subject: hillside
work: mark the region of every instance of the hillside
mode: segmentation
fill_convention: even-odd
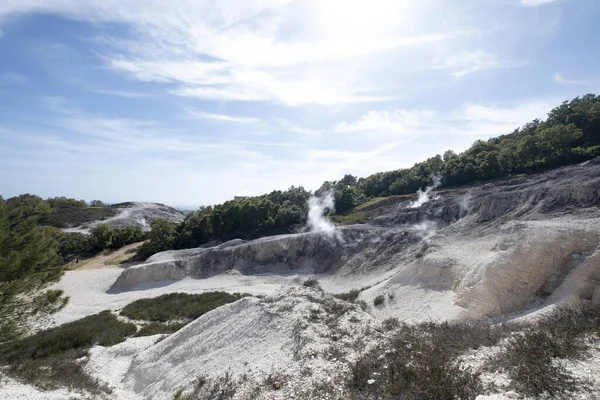
[[[116,314],[132,301],[177,292],[195,293],[216,290],[260,296],[241,300],[208,313],[169,336],[129,339],[112,347],[94,346],[90,351],[85,371],[113,389],[112,399],[165,399],[181,392],[193,399],[214,398],[219,392],[222,399],[349,399],[391,398],[385,382],[399,383],[397,375],[387,375],[383,365],[373,361],[399,351],[398,343],[423,347],[413,365],[433,373],[432,364],[443,366],[439,380],[465,379],[443,385],[463,391],[459,398],[489,399],[550,392],[581,399],[600,394],[600,382],[593,373],[600,359],[600,313],[559,311],[564,307],[599,307],[600,297],[600,159],[529,176],[418,196],[401,196],[372,201],[354,211],[363,213],[367,223],[245,241],[239,239],[216,246],[162,252],[151,257],[145,263],[122,269],[70,270],[53,289],[64,290],[71,301],[44,326],[58,326],[107,309]],[[410,380],[403,391],[429,390],[425,398],[440,398],[441,393],[424,381]],[[552,358],[539,357],[541,338],[560,351]],[[498,364],[517,356],[511,349],[518,344],[521,360],[502,367]],[[524,361],[535,374],[527,378],[515,368]],[[527,342],[526,331],[539,336]],[[567,350],[566,343],[577,343],[577,349]],[[547,369],[560,359],[560,369]],[[586,378],[591,386],[581,384]]]
[[[594,371],[600,368],[600,136],[599,97],[590,94],[555,107],[544,121],[536,120],[509,134],[477,143],[461,154],[446,152],[407,169],[378,173],[362,179],[346,174],[340,181],[326,182],[314,193],[298,187],[200,208],[186,216],[170,207],[153,203],[125,203],[109,206],[62,198],[47,199],[26,195],[0,201],[0,245],[6,256],[1,257],[0,306],[6,318],[0,321],[0,363],[9,383],[0,395],[8,398],[20,392],[25,398],[78,397],[130,399],[391,399],[404,396],[411,399],[465,398],[469,399],[562,397],[583,399],[600,394],[600,381]],[[92,256],[95,267],[65,270]],[[124,246],[144,241],[134,258]],[[126,259],[141,263],[110,266]],[[138,309],[136,317],[125,310]]]
[[[145,231],[149,230],[152,222],[157,219],[162,218],[175,223],[179,223],[183,221],[183,213],[171,207],[161,204],[146,202],[126,202],[98,208],[91,207],[68,213],[57,213],[50,222],[59,221],[58,225],[67,226],[66,232],[81,233],[87,233],[93,228],[103,223],[107,224],[112,228],[122,228],[130,226],[140,227]]]

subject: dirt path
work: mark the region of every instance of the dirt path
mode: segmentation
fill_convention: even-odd
[[[144,242],[138,242],[123,247],[114,251],[105,251],[94,257],[89,259],[85,259],[76,264],[76,268],[74,269],[81,270],[99,269],[108,268],[120,268],[122,263],[134,255],[137,250]]]

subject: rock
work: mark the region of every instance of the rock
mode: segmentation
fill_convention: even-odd
[[[273,382],[272,386],[274,390],[279,390],[281,387],[281,382],[277,381]]]

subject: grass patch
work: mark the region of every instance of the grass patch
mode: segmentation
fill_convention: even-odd
[[[135,324],[120,321],[108,311],[94,315],[12,342],[4,344],[0,349],[0,364],[8,366],[6,370],[8,374],[44,389],[49,389],[64,386],[71,388],[98,391],[102,389],[98,383],[84,372],[82,364],[78,359],[87,355],[89,348],[96,344],[104,346],[110,346],[121,342],[136,332]]]
[[[363,203],[344,213],[335,215],[331,218],[336,224],[341,225],[363,224],[380,215],[384,212],[382,208],[399,202],[415,196],[412,194],[408,194],[406,195],[396,195],[385,197],[379,197],[373,198]]]
[[[244,295],[236,294],[231,294],[223,292],[208,292],[199,294],[172,293],[149,299],[140,299],[129,304],[121,310],[121,314],[131,319],[159,322],[164,322],[180,320],[186,320],[191,321],[216,308],[240,299]]]
[[[145,325],[141,328],[138,331],[134,336],[136,337],[149,336],[159,334],[170,334],[175,332],[184,327],[188,323],[172,323],[168,324],[155,322],[152,322]]]

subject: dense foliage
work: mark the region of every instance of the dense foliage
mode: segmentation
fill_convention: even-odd
[[[378,173],[359,179],[351,175],[346,175],[339,181],[325,182],[315,193],[318,197],[332,191],[335,201],[335,208],[338,213],[344,213],[371,198],[413,193],[420,189],[433,184],[434,176],[440,179],[443,187],[453,187],[536,172],[587,160],[600,155],[600,97],[590,94],[564,103],[550,111],[545,121],[535,120],[508,134],[487,140],[478,140],[465,152],[458,154],[451,150],[408,168]],[[176,227],[160,223],[140,255],[146,257],[156,252],[172,248],[191,248],[213,241],[221,241],[236,238],[251,238],[268,235],[291,232],[306,222],[307,200],[312,194],[301,187],[292,187],[286,191],[276,191],[260,196],[226,202],[215,206],[203,207],[187,216],[183,223]]]
[[[41,312],[47,312],[65,304],[60,298],[61,293],[56,291],[41,293],[28,297],[21,296],[21,294],[36,292],[50,282],[56,281],[62,274],[62,260],[58,253],[57,242],[45,228],[39,225],[39,221],[51,212],[50,206],[39,197],[28,195],[25,195],[4,200],[0,195],[0,342],[18,333],[17,329],[18,321]]]
[[[219,205],[204,207],[187,215],[182,224],[176,228],[174,248],[192,248],[213,240],[226,240],[236,238],[253,238],[268,235],[292,232],[295,228],[304,224],[306,220],[307,208],[307,202],[311,194],[302,187],[292,187],[285,191],[275,191],[261,196],[229,201]]]
[[[55,311],[66,304],[67,299],[63,298],[60,291],[41,291],[45,286],[59,279],[67,262],[78,257],[95,254],[107,248],[116,248],[145,239],[145,235],[139,227],[130,227],[114,229],[104,223],[92,230],[90,235],[67,233],[56,227],[47,225],[54,215],[73,209],[85,210],[85,202],[62,197],[44,200],[37,196],[27,194],[5,200],[0,196],[0,342],[17,335],[29,317]]]

